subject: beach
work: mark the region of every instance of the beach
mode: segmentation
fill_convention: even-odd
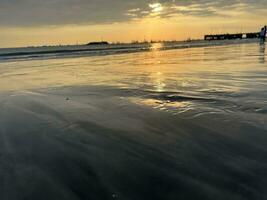
[[[267,199],[267,69],[265,45],[252,42],[217,46],[200,44],[188,48],[164,47],[164,44],[156,43],[146,49],[142,46],[132,51],[122,52],[121,48],[114,53],[99,53],[68,56],[53,52],[47,56],[34,57],[38,54],[14,54],[6,59],[0,59],[0,199],[9,200],[37,199],[42,200],[83,200],[87,199],[158,200],[187,199],[223,200],[227,199],[238,200],[250,199],[259,200]]]

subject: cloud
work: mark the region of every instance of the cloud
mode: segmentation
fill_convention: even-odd
[[[80,24],[100,24],[127,21],[138,18],[158,16],[165,18],[170,17],[175,15],[198,16],[198,17],[227,16],[227,11],[230,11],[255,12],[263,10],[267,8],[267,0],[226,0],[217,0],[216,2],[213,0],[159,0],[155,1],[151,0],[0,0],[0,26],[28,26]]]
[[[124,21],[131,18],[124,15],[127,10],[138,7],[139,5],[144,6],[143,1],[135,1],[135,2],[124,0],[0,0],[0,25],[41,25],[39,24],[48,25],[66,24],[89,23],[106,23]]]

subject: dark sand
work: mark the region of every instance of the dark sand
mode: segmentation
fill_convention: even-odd
[[[134,90],[121,90],[108,87],[67,87],[31,92],[18,92],[1,94],[0,129],[0,161],[1,199],[7,200],[28,199],[60,200],[91,199],[145,199],[247,199],[266,199],[267,195],[266,187],[267,183],[267,138],[266,131],[246,123],[242,123],[238,116],[231,114],[208,114],[199,118],[189,119],[190,113],[179,117],[174,117],[167,112],[158,110],[132,103],[116,94],[123,94],[124,97],[136,94]],[[161,98],[165,94],[160,94],[157,98]]]

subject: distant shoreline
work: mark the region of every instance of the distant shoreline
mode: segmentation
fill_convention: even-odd
[[[106,45],[123,45],[140,44],[144,44],[161,43],[168,43],[179,42],[198,41],[205,41],[202,39],[188,39],[186,40],[152,40],[148,41],[146,40],[142,41],[134,40],[130,42],[121,42],[117,41],[115,42],[106,41],[104,42],[109,43]],[[103,41],[93,41],[95,42],[90,42],[79,44],[68,44],[48,45],[50,44],[44,45],[32,45],[26,46],[8,47],[0,48],[1,49],[11,49],[28,48],[36,48],[53,47],[62,47],[79,46],[86,46],[90,44],[91,43],[102,43]]]
[[[83,44],[66,44],[60,45],[62,44],[56,45],[46,45],[28,46],[12,47],[8,47],[0,48],[0,50],[11,49],[20,49],[39,48],[44,48],[63,47],[70,47],[89,46],[94,46],[94,44],[92,43],[100,43],[95,45],[99,46],[103,45],[110,45],[108,46],[115,45],[142,45],[146,44],[163,43],[187,43],[202,42],[219,43],[224,42],[228,44],[243,43],[256,42],[260,39],[255,39],[229,40],[217,40],[209,41],[202,39],[189,39],[187,40],[162,40],[142,41],[122,42],[108,42],[101,44],[102,42],[91,42]]]
[[[256,43],[260,41],[257,39],[243,39],[241,40],[220,40],[214,41],[196,40],[175,42],[167,41],[159,43],[151,43],[147,42],[141,43],[126,43],[120,44],[98,45],[78,45],[56,46],[49,46],[18,48],[14,48],[0,49],[0,61],[20,60],[24,60],[33,59],[33,60],[40,59],[47,59],[70,58],[78,57],[101,56],[130,53],[147,52],[156,50],[159,51],[180,49],[195,48],[230,45],[234,45],[252,43]],[[156,45],[160,43],[162,45]]]

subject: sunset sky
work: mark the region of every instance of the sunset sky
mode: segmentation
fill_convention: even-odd
[[[235,32],[246,31],[259,31],[260,26],[267,24],[266,12],[267,4],[267,0],[219,0],[215,1],[209,0],[163,0],[159,1],[141,0],[0,0],[0,47],[26,46],[30,45],[59,44],[80,44],[101,39],[113,42],[120,41],[125,42],[129,42],[133,40],[152,40],[183,40],[189,38],[202,38],[204,34],[209,33]]]

